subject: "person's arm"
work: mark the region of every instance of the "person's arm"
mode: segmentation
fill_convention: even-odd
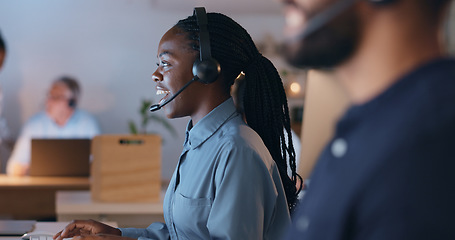
[[[27,174],[30,162],[31,146],[31,132],[29,127],[26,123],[19,137],[16,142],[11,156],[8,161],[7,166],[6,173],[10,176],[23,176]]]
[[[100,127],[98,122],[94,116],[92,116],[92,119],[90,129],[90,135],[93,137],[97,135],[101,134],[101,132]]]
[[[149,239],[158,240],[166,240],[170,239],[169,232],[166,226],[166,224],[158,222],[154,223],[153,223],[146,228],[145,229],[133,228],[119,228],[120,232],[121,230],[121,235],[125,237],[134,238],[140,240],[145,240]]]
[[[264,232],[271,236],[279,236],[286,227],[290,223],[290,219],[286,203],[280,202],[278,198],[278,191],[282,192],[282,189],[277,190],[272,175],[274,166],[269,169],[259,155],[248,148],[238,147],[223,146],[221,157],[222,158],[215,177],[216,185],[216,193],[207,223],[208,230],[212,239],[264,239]],[[281,182],[278,187],[282,188]]]
[[[80,117],[79,116],[80,120],[76,126],[74,126],[74,130],[78,132],[78,134],[82,134],[84,136],[92,138],[93,137],[100,134],[101,132],[98,121],[97,120],[93,115],[85,111],[81,110],[77,110]]]

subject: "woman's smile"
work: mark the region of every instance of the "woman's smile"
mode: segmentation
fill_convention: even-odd
[[[170,91],[157,86],[156,89],[157,89],[156,94],[156,95],[160,95],[165,94],[165,95],[159,102],[159,104],[163,104],[168,97],[169,97],[170,93]]]

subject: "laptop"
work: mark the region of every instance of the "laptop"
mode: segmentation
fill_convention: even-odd
[[[32,220],[0,220],[0,236],[21,236],[24,234],[33,230],[35,225],[36,221]]]
[[[78,177],[90,176],[90,151],[91,139],[32,139],[31,144],[31,161],[29,173],[30,176],[55,176]]]

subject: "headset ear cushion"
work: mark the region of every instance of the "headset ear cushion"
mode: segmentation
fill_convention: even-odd
[[[75,99],[70,99],[68,102],[69,107],[73,108],[76,107],[76,103]]]
[[[214,82],[218,77],[220,73],[221,69],[219,64],[217,60],[216,60],[213,58],[201,61],[199,59],[194,62],[192,70],[193,71],[193,75],[198,77],[199,79],[198,81],[202,83],[207,84]]]

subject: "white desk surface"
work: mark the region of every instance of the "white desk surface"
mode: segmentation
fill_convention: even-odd
[[[34,231],[44,231],[56,234],[58,232],[62,230],[69,222],[36,222]],[[1,235],[0,240],[20,240],[21,238],[22,237],[16,236],[2,236]],[[114,222],[107,222],[105,223],[111,226],[116,227],[118,225]]]
[[[95,202],[92,201],[90,191],[58,191],[56,195],[56,211],[57,215],[64,214],[137,214],[137,215],[144,214],[163,214],[163,204],[164,190],[161,194],[161,202],[139,203],[117,203]]]

